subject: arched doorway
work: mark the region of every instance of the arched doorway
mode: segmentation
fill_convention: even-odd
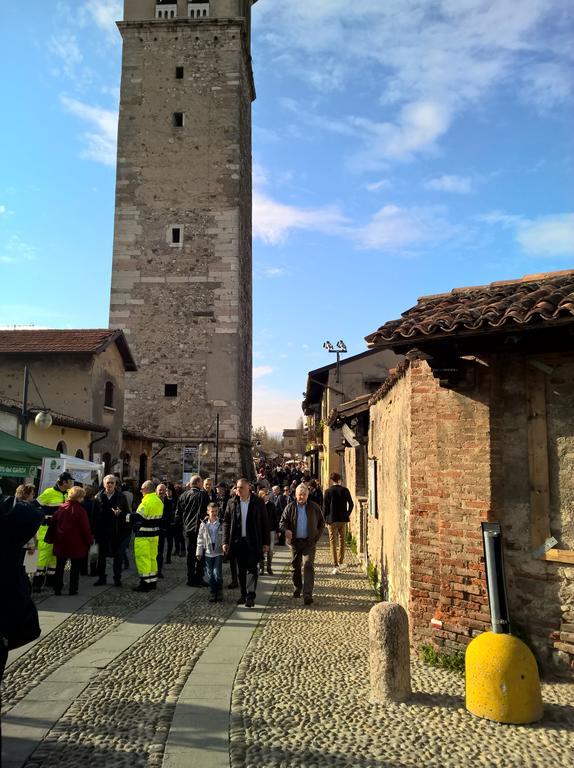
[[[131,476],[131,457],[129,452],[121,454],[122,460],[122,478],[124,479]]]

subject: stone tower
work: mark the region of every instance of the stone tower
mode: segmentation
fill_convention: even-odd
[[[252,279],[251,233],[252,160],[251,153],[251,103],[255,97],[250,49],[251,0],[124,0],[124,20],[118,24],[123,40],[110,327],[124,329],[139,369],[126,382],[126,425],[153,435],[165,444],[154,460],[153,475],[168,474],[173,481],[181,479],[183,447],[211,446],[201,465],[214,467],[214,422],[219,414],[219,478],[251,473]]]

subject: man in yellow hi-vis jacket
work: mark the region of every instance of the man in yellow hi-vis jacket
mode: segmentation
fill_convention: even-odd
[[[136,566],[140,579],[138,586],[134,587],[134,591],[146,592],[157,588],[157,560],[160,526],[164,510],[163,500],[155,494],[154,482],[146,481],[142,484],[141,490],[143,495],[142,501],[136,511],[128,517],[134,528],[134,551]]]
[[[53,545],[46,542],[45,538],[48,526],[54,513],[66,500],[69,489],[73,486],[74,480],[69,472],[61,473],[55,486],[45,489],[38,497],[37,501],[41,506],[45,516],[44,521],[38,530],[37,536],[38,544],[38,556],[37,569],[33,579],[33,590],[38,593],[44,584],[50,587],[55,575],[56,563],[56,558],[53,553]]]

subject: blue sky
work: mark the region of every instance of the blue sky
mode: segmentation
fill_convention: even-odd
[[[364,336],[413,305],[419,295],[574,266],[573,145],[574,6],[567,0],[366,0],[259,0],[253,11],[253,54],[258,98],[254,105],[254,423],[275,431],[295,424],[308,371],[332,361],[321,344],[343,338],[352,354],[365,350]],[[1,325],[28,324],[44,327],[95,327],[107,325],[113,230],[116,125],[121,48],[114,21],[122,15],[118,0],[33,0],[25,5],[6,4],[1,13],[0,36],[4,107],[0,130],[0,239]]]

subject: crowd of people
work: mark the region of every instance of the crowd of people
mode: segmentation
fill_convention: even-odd
[[[139,581],[132,589],[139,592],[154,591],[173,557],[186,557],[187,586],[209,588],[209,602],[223,601],[223,561],[229,561],[231,579],[226,588],[239,590],[238,605],[254,606],[259,575],[273,575],[273,555],[275,546],[290,546],[294,598],[302,597],[306,606],[313,603],[315,551],[326,524],[329,530],[334,575],[344,566],[346,525],[353,508],[352,497],[337,473],[331,475],[331,486],[323,493],[316,479],[310,477],[301,465],[269,467],[261,464],[255,482],[241,477],[233,485],[194,475],[185,486],[146,480],[137,494],[113,475],[106,475],[98,491],[76,484],[71,474],[63,471],[54,486],[46,489],[35,499],[34,485],[19,485],[14,496],[0,499],[0,582],[3,598],[0,606],[3,668],[8,650],[28,642],[39,635],[37,613],[29,592],[50,589],[57,595],[62,595],[66,567],[69,561],[68,594],[77,594],[81,574],[96,576],[95,586],[107,585],[108,560],[112,561],[113,586],[123,588],[122,574],[129,566],[129,546],[133,538],[133,554]],[[37,566],[30,585],[23,565],[25,554],[37,551]]]

